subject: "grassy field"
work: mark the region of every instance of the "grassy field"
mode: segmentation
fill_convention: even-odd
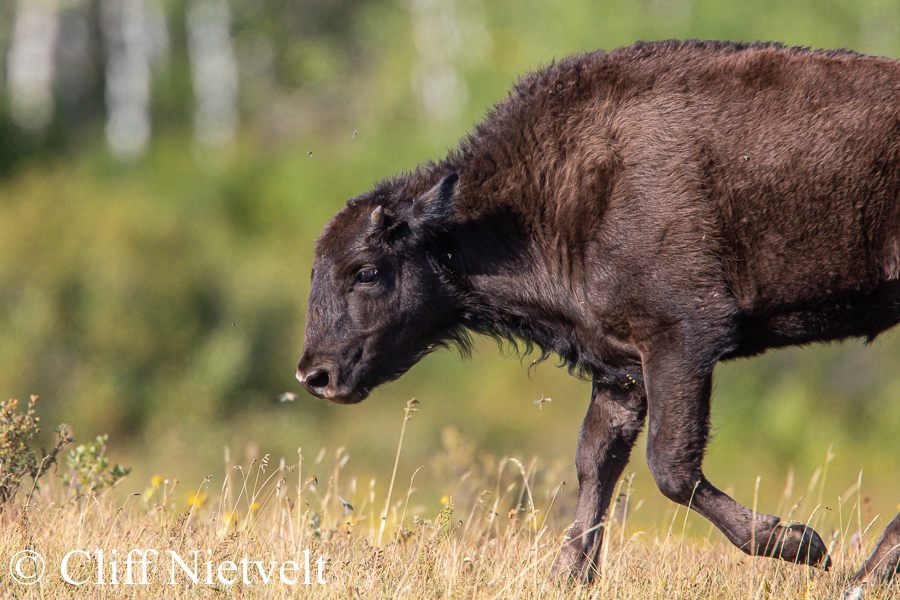
[[[620,484],[617,507],[606,529],[607,544],[601,556],[601,575],[592,586],[561,585],[548,576],[566,530],[569,508],[561,512],[559,496],[575,496],[536,460],[526,464],[514,457],[490,461],[476,455],[458,479],[447,481],[441,508],[422,515],[414,502],[416,473],[398,473],[395,467],[384,495],[379,481],[361,482],[347,467],[349,457],[339,447],[325,478],[309,474],[322,471],[323,455],[275,460],[268,455],[236,466],[226,457],[223,474],[190,483],[152,478],[144,492],[123,498],[111,486],[96,494],[88,484],[97,473],[81,473],[81,477],[49,472],[36,488],[22,490],[0,515],[0,595],[5,598],[73,597],[260,598],[279,597],[344,598],[836,598],[892,514],[864,522],[859,488],[851,488],[826,511],[821,503],[801,509],[803,495],[786,488],[779,511],[782,516],[814,526],[830,546],[835,566],[830,572],[744,556],[701,518],[674,506],[666,519],[645,528],[630,517],[641,504],[627,475]],[[868,598],[894,598],[897,587],[870,591]],[[416,408],[409,404],[403,426]],[[813,480],[803,493],[818,489]],[[396,454],[403,452],[401,434]]]

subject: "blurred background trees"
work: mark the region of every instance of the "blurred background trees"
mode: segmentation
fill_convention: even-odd
[[[137,478],[157,471],[173,477],[203,476],[220,466],[223,446],[294,456],[297,448],[346,447],[363,468],[381,469],[391,460],[404,403],[414,394],[423,404],[408,437],[411,468],[427,463],[434,477],[465,468],[452,457],[480,452],[543,455],[570,481],[576,434],[590,388],[546,364],[527,375],[524,361],[497,352],[491,342],[478,346],[476,359],[464,363],[448,352],[436,355],[358,407],[333,407],[302,394],[292,375],[300,353],[313,242],[328,217],[380,178],[442,156],[506,91],[516,75],[573,52],[672,37],[763,40],[900,57],[900,7],[890,0],[797,1],[635,0],[617,3],[453,0],[7,0],[0,10],[0,395],[23,398],[37,393],[45,424],[68,421],[81,441],[109,432],[111,452],[133,458]],[[790,466],[808,478],[833,442],[838,459],[836,486],[848,486],[862,465],[888,505],[900,497],[896,432],[900,426],[900,341],[891,333],[866,349],[859,343],[780,352],[718,369],[714,411],[717,434],[708,468],[713,478],[745,489],[762,472],[778,490]],[[278,402],[284,392],[298,392],[297,402]],[[543,395],[554,398],[551,404],[534,405]]]

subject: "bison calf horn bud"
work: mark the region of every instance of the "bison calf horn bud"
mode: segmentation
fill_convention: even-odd
[[[383,206],[378,205],[373,211],[370,216],[370,220],[372,224],[378,227],[382,226],[384,223],[384,211]]]

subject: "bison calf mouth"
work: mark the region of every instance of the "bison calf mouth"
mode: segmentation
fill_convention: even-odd
[[[368,390],[363,388],[352,389],[348,386],[338,384],[337,379],[332,373],[328,366],[314,367],[306,371],[301,364],[297,369],[296,377],[306,390],[316,397],[329,400],[339,404],[354,404],[360,402],[368,396]]]

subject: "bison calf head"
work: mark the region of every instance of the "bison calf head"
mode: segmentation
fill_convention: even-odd
[[[458,321],[451,286],[446,285],[440,258],[436,255],[437,239],[449,223],[458,175],[452,172],[420,197],[403,197],[401,184],[388,184],[351,202],[329,222],[316,244],[308,309],[304,351],[298,365],[297,378],[311,394],[340,403],[356,403],[364,399],[374,387],[401,375],[430,350],[452,338]]]

